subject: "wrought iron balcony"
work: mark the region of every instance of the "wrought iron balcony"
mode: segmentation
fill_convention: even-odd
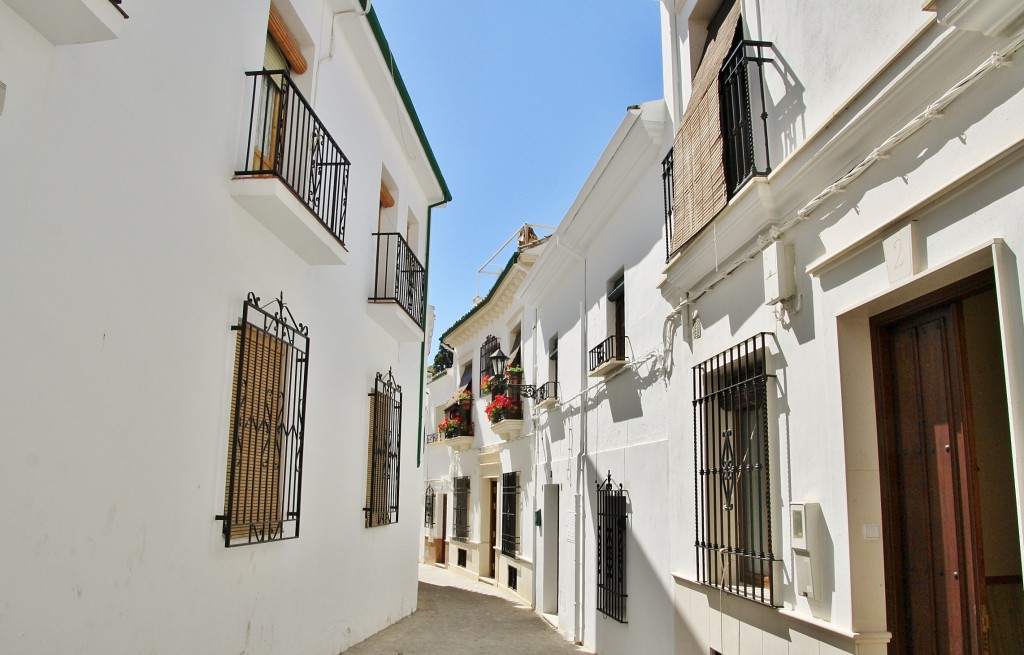
[[[319,223],[340,243],[344,245],[347,196],[350,162],[284,70],[268,71],[246,72],[252,79],[250,111],[244,159],[235,174],[240,177],[277,177],[316,218]]]
[[[558,403],[558,383],[555,381],[551,381],[537,387],[535,396],[538,408],[544,408]]]
[[[594,376],[604,375],[622,365],[626,362],[625,349],[625,335],[612,335],[589,351],[589,375]]]
[[[374,303],[394,303],[401,307],[421,331],[424,324],[426,271],[413,250],[399,233],[373,233],[377,239],[376,260],[373,290],[369,300]]]
[[[436,432],[426,434],[426,443],[428,444],[435,443],[439,442],[440,437],[440,433]]]
[[[751,177],[768,175],[771,171],[767,124],[768,117],[764,83],[763,64],[774,61],[764,56],[763,50],[772,48],[772,42],[744,40],[738,43],[723,65],[719,78],[726,181],[729,195],[735,194]],[[755,114],[759,120],[755,122]]]

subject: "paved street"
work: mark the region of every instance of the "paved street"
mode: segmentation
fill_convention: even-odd
[[[576,654],[588,652],[565,641],[541,618],[526,605],[509,594],[490,585],[471,580],[435,566],[421,565],[418,604],[418,610],[410,616],[346,651],[343,655],[547,655]]]

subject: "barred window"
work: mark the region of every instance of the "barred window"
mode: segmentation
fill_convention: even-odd
[[[606,480],[597,482],[597,610],[622,623],[627,623],[626,604],[627,597],[626,576],[626,558],[627,498],[621,484],[616,488],[609,472]]]
[[[663,198],[664,210],[666,254],[666,262],[671,259],[672,245],[674,238],[674,231],[675,227],[673,211],[674,200],[675,196],[674,191],[673,164],[674,165],[673,151],[671,148],[662,163]]]
[[[258,297],[251,292],[243,304],[241,321],[231,329],[237,332],[225,492],[224,513],[215,517],[221,520],[226,547],[293,538],[299,536],[300,492],[309,340],[307,327],[295,321],[282,296],[262,306]]]
[[[502,475],[502,515],[501,550],[504,555],[515,558],[519,545],[518,529],[519,479],[519,472],[509,472]]]
[[[399,507],[399,482],[401,438],[402,391],[390,371],[386,376],[380,373],[376,375],[373,391],[369,394],[370,400],[369,440],[367,464],[367,480],[365,513],[366,527],[373,527],[397,522]]]
[[[469,540],[468,512],[470,485],[470,477],[458,477],[454,479],[454,499],[453,522],[454,532],[453,539],[464,542]]]
[[[768,377],[766,336],[763,332],[694,367],[695,478],[697,573],[700,582],[767,605],[777,605],[774,590],[774,572],[776,561],[772,548],[767,391]]]
[[[500,342],[498,338],[490,334],[484,341],[480,349],[480,378],[482,381],[484,376],[493,376],[494,372],[490,357],[500,346]]]
[[[431,486],[428,486],[425,492],[424,503],[424,527],[429,528],[433,528],[435,522],[434,518],[435,504],[435,492]]]

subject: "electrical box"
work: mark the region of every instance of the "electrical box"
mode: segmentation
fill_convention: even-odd
[[[791,297],[795,294],[795,288],[793,264],[792,247],[776,241],[766,247],[762,252],[764,277],[765,305],[772,305]]]
[[[794,556],[794,575],[798,595],[817,600],[821,600],[821,589],[822,585],[820,568],[821,552],[820,536],[822,519],[820,505],[816,503],[790,503],[791,548]]]

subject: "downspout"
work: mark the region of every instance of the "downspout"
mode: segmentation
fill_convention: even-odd
[[[582,644],[584,639],[586,608],[585,609],[586,587],[585,500],[586,496],[585,457],[587,444],[588,406],[589,399],[588,388],[588,319],[586,303],[587,293],[587,260],[581,257],[583,266],[583,292],[580,308],[581,337],[582,341],[580,374],[583,393],[581,400],[580,423],[580,436],[578,444],[576,490],[576,510],[577,514],[576,529],[577,555],[576,622],[577,642]]]
[[[421,462],[423,442],[422,430],[423,424],[424,395],[425,381],[425,362],[427,337],[426,324],[426,310],[428,302],[430,262],[430,253],[432,218],[432,210],[436,207],[442,207],[446,205],[448,199],[444,199],[438,202],[428,206],[426,232],[426,250],[424,268],[426,272],[424,284],[423,304],[421,317],[424,323],[423,341],[421,341],[419,370],[420,372],[418,402],[417,457],[417,468],[421,468]]]

